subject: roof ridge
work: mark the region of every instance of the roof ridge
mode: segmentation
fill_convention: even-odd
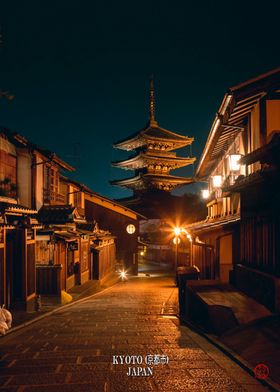
[[[154,127],[156,126],[150,126],[145,128],[144,133],[150,129],[152,128],[153,129],[158,129],[162,131],[166,132],[171,135],[175,135],[180,138],[187,139],[191,138],[189,136],[185,136],[180,134],[166,129],[158,125],[158,126]]]
[[[233,86],[228,90],[233,91],[234,91],[244,87],[248,85],[263,79],[267,77],[271,76],[280,72],[280,67],[278,67],[271,70],[256,76],[238,84]]]

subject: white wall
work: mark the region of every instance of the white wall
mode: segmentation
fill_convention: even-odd
[[[31,175],[31,157],[28,151],[24,149],[17,149],[17,178],[18,196],[18,200],[19,204],[31,208],[32,206],[32,191],[31,186],[32,188]]]

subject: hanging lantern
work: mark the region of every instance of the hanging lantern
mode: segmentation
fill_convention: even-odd
[[[239,162],[241,158],[241,154],[231,154],[228,156],[229,168],[231,172],[236,172],[240,171],[241,164]]]
[[[133,224],[129,224],[126,228],[127,233],[130,234],[134,234],[136,230],[135,226]]]
[[[212,178],[213,189],[214,188],[220,188],[222,185],[222,176],[220,175],[214,175]]]
[[[204,189],[201,191],[202,195],[203,200],[204,199],[208,199],[210,195],[210,193],[208,189]]]

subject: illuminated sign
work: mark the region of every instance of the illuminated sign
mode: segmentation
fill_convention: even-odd
[[[133,224],[129,224],[126,228],[127,233],[130,234],[134,234],[136,230],[135,226]]]

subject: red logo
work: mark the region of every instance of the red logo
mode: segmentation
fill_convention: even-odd
[[[254,373],[256,378],[264,380],[265,379],[269,376],[269,369],[267,365],[263,364],[258,364],[254,369]]]

